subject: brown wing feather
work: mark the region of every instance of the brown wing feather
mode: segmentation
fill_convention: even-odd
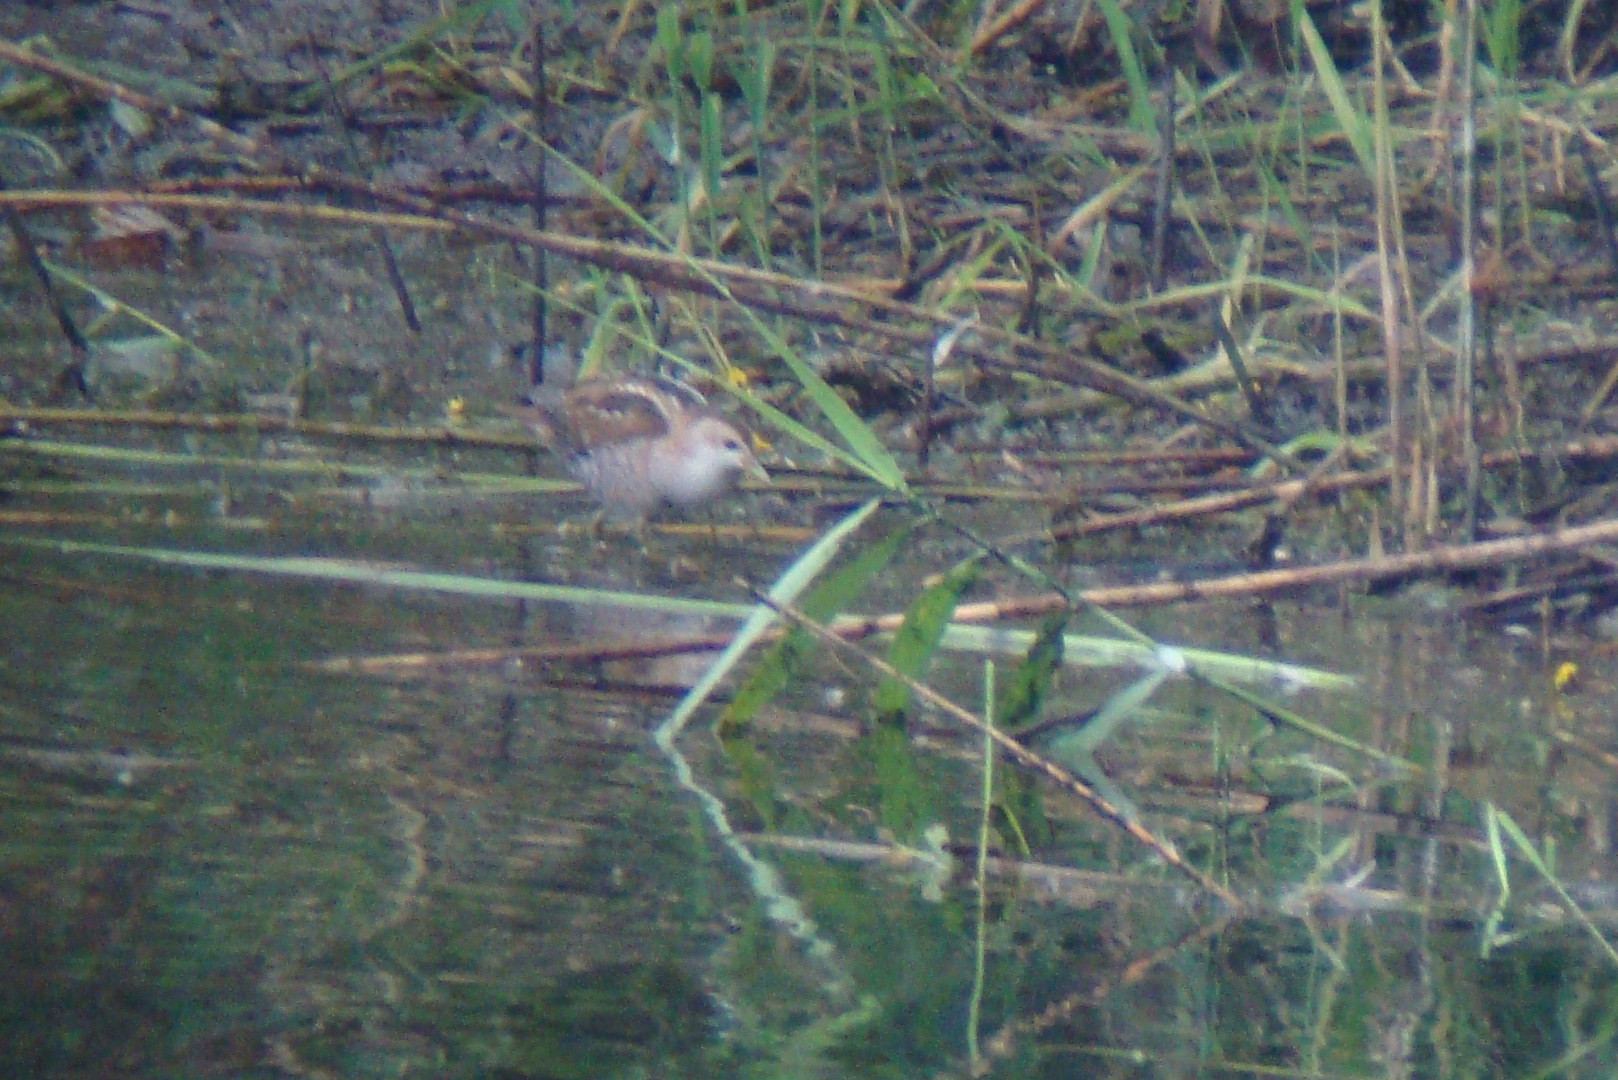
[[[695,416],[711,414],[706,399],[698,392],[682,383],[653,377],[609,380],[586,380],[556,397],[538,400],[526,407],[506,407],[502,411],[527,423],[545,444],[571,454],[582,454],[597,448],[648,439],[661,439],[685,425]]]
[[[647,379],[638,379],[633,381],[650,385],[685,411],[694,413],[710,411],[709,404],[705,396],[686,383],[671,379],[656,377]]]
[[[655,384],[640,380],[583,382],[563,397],[562,413],[565,417],[569,444],[580,450],[639,440],[663,438],[680,422],[679,407],[669,400]]]

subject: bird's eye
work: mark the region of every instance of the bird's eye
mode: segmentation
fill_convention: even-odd
[[[726,438],[723,445],[726,450],[733,451],[738,451],[742,449],[741,443],[736,438]]]

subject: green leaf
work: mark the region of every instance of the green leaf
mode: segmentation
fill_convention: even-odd
[[[731,826],[724,801],[701,783],[677,742],[689,720],[779,616],[769,605],[759,604],[724,651],[653,733],[653,742],[672,767],[674,779],[681,789],[695,796],[718,841],[744,868],[749,885],[770,921],[819,955],[829,954],[833,946],[822,937],[797,900],[784,890],[779,874],[769,864],[756,857]],[[869,500],[829,529],[775,581],[767,595],[774,605],[792,605],[834,558],[845,543],[880,506],[880,500]]]
[[[772,40],[760,39],[754,44],[755,52],[752,64],[741,73],[738,80],[755,126],[760,128],[764,126],[765,113],[771,89],[771,83],[777,48]]]
[[[722,738],[719,745],[736,771],[740,796],[751,805],[760,818],[762,832],[775,831],[780,787],[776,774],[769,761],[760,755],[752,743],[743,738]]]
[[[705,92],[702,98],[699,129],[700,143],[700,161],[710,214],[716,213],[716,204],[719,197],[723,164],[723,153],[721,129],[720,100],[718,95],[712,92]]]
[[[766,605],[757,605],[732,641],[654,733],[654,743],[672,758],[677,755],[673,744],[690,718],[753,645],[762,637],[779,616]],[[849,514],[827,531],[776,580],[767,595],[778,605],[795,605],[800,595],[833,560],[844,543],[880,507],[880,500],[870,500]]]
[[[904,842],[916,837],[924,827],[937,819],[935,793],[927,785],[920,772],[907,734],[899,726],[877,725],[860,742],[873,767],[877,789],[878,823]]]
[[[884,486],[896,492],[905,492],[907,487],[902,470],[875,433],[810,365],[783,343],[777,352],[808,395],[857,459],[860,468]]]
[[[699,91],[709,91],[712,85],[712,67],[714,48],[713,35],[705,30],[691,34],[688,40],[687,52],[688,64],[692,78]]]
[[[719,735],[726,737],[745,724],[790,683],[817,644],[808,631],[795,626],[767,652],[752,673],[736,692],[716,723]],[[825,622],[843,610],[864,592],[869,582],[886,567],[914,531],[914,525],[906,523],[874,545],[864,549],[853,559],[825,578],[804,600],[801,610],[814,621]]]
[[[1039,718],[1051,678],[1063,663],[1064,632],[1071,613],[1065,609],[1047,617],[1025,656],[999,694],[995,709],[996,725],[1012,730]]]
[[[143,111],[120,100],[114,99],[108,103],[109,112],[114,122],[127,134],[137,140],[142,139],[151,133],[155,126],[149,116]]]
[[[1047,751],[1051,759],[1070,768],[1131,821],[1139,821],[1140,813],[1126,794],[1111,781],[1093,757],[1095,748],[1113,734],[1119,726],[1137,716],[1146,702],[1175,673],[1166,666],[1149,671],[1135,682],[1111,695],[1085,724],[1076,730],[1059,732],[1048,740]]]
[[[1155,112],[1150,97],[1150,87],[1133,43],[1133,25],[1116,0],[1097,0],[1119,58],[1123,74],[1130,91],[1130,126],[1139,131],[1152,132],[1156,128]]]
[[[1503,80],[1516,78],[1521,52],[1521,31],[1522,9],[1520,0],[1496,0],[1491,6],[1484,21],[1484,40],[1491,62]]]
[[[954,567],[937,582],[922,592],[910,607],[889,648],[888,662],[902,674],[914,678],[920,677],[937,648],[961,595],[976,580],[981,556],[973,556]],[[897,680],[886,677],[879,686],[873,699],[875,715],[881,720],[891,718],[903,712],[909,702],[910,690]]]
[[[1369,120],[1354,104],[1331,57],[1330,52],[1304,7],[1303,0],[1292,0],[1293,21],[1302,37],[1314,67],[1338,121],[1368,177],[1376,178],[1377,173]]]
[[[685,60],[684,35],[681,23],[681,7],[671,3],[658,6],[656,20],[656,38],[659,46],[663,52],[667,70],[671,82],[678,83],[685,73]]]
[[[523,582],[467,575],[399,569],[342,558],[263,556],[124,546],[17,536],[2,536],[0,543],[68,554],[137,559],[160,565],[289,577],[497,599],[519,599],[622,608],[698,616],[745,617],[756,614],[757,606],[530,582]]]

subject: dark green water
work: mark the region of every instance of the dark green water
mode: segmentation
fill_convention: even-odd
[[[406,677],[317,673],[308,660],[573,640],[600,629],[534,606],[13,550],[1,595],[0,732],[0,1016],[8,1076],[924,1076],[965,1074],[978,907],[964,869],[942,881],[897,862],[756,846],[813,921],[828,956],[812,956],[773,921],[649,737],[674,696],[561,687],[510,665],[448,664]],[[1251,914],[1221,923],[1217,904],[1062,795],[1033,798],[1026,779],[1001,792],[1039,861],[1095,872],[1059,893],[1042,880],[990,879],[980,1013],[981,1048],[1002,1075],[1119,1077],[1206,1074],[1517,1076],[1572,1054],[1563,1076],[1599,1076],[1614,1011],[1613,969],[1586,932],[1540,905],[1553,899],[1518,857],[1504,926],[1529,934],[1483,958],[1484,919],[1499,891],[1478,826],[1478,800],[1492,796],[1536,835],[1550,835],[1593,908],[1607,860],[1591,832],[1604,788],[1585,757],[1538,759],[1553,705],[1573,727],[1588,699],[1514,698],[1537,664],[1492,641],[1461,647],[1445,628],[1368,623],[1354,631],[1296,610],[1279,627],[1301,656],[1355,658],[1366,681],[1360,694],[1297,698],[1297,707],[1418,758],[1435,744],[1431,716],[1449,715],[1473,765],[1445,781],[1381,782],[1363,760],[1263,726],[1195,688],[1167,693],[1159,720],[1124,732],[1102,759],[1185,855],[1253,903]],[[822,840],[921,842],[913,826],[944,822],[960,863],[970,863],[978,794],[973,741],[923,723],[908,750],[853,735],[860,679],[821,664],[751,731],[751,767],[721,753],[701,723],[682,740],[700,780],[724,798],[736,826]],[[1268,809],[1221,811],[1193,789],[1218,779],[1221,753],[1232,788],[1264,790]],[[643,558],[632,540],[549,550],[627,566]],[[1448,824],[1423,839],[1410,820],[1423,799],[1437,798]],[[949,660],[937,677],[968,701],[976,664]],[[1074,675],[1061,699],[1091,697],[1098,675]],[[1243,619],[1206,621],[1229,640]]]

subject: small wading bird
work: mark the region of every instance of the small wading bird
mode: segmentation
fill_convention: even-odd
[[[661,378],[588,379],[561,393],[537,394],[528,407],[506,410],[529,425],[543,442],[565,458],[570,472],[614,517],[642,517],[663,502],[684,508],[702,505],[732,488],[743,473],[767,479],[740,428],[714,411],[702,395],[685,384]]]

